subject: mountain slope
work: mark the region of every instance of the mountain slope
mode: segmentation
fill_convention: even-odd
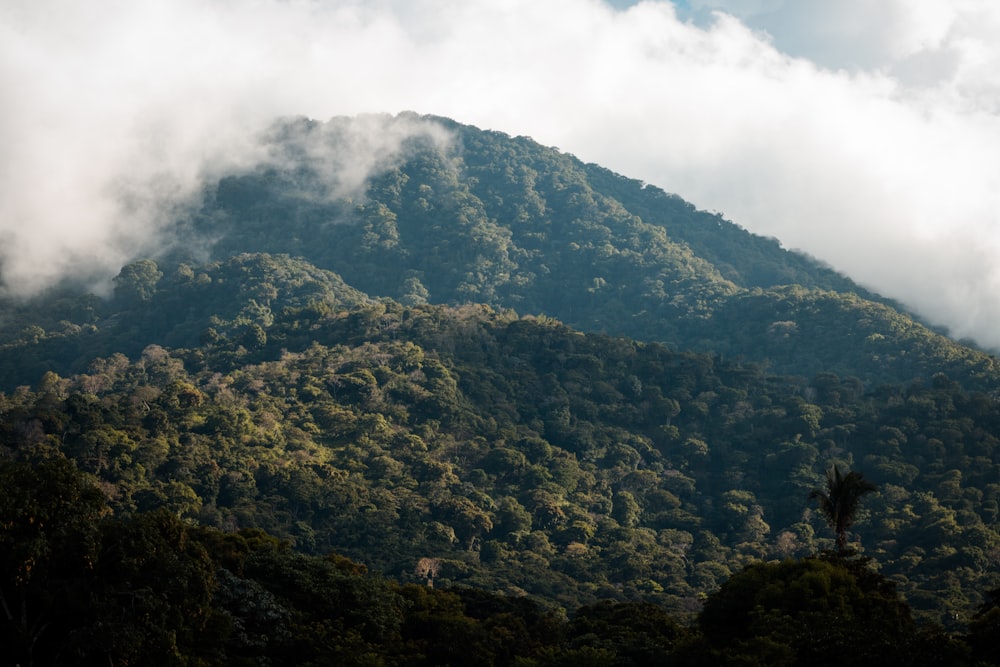
[[[700,212],[682,200],[523,138],[483,131],[442,119],[403,115],[382,120],[386,128],[418,122],[447,129],[452,140],[446,145],[418,133],[401,142],[397,157],[374,170],[364,186],[345,192],[328,164],[343,162],[357,119],[335,119],[326,124],[289,120],[273,133],[273,160],[251,172],[225,178],[213,188],[193,225],[220,258],[240,252],[288,253],[340,274],[348,283],[371,295],[388,296],[403,303],[484,303],[522,313],[551,315],[579,329],[666,343],[682,349],[716,351],[766,365],[777,372],[808,376],[827,370],[858,377],[868,384],[903,382],[941,372],[981,387],[996,387],[994,358],[960,345],[920,324],[893,304],[810,259],[782,249],[777,242],[755,236],[716,215]],[[859,342],[874,336],[879,348],[845,351],[845,339],[825,336],[824,329],[847,331]],[[794,325],[800,333],[794,346],[769,346],[766,332]],[[901,361],[914,339],[922,346],[916,360]],[[833,319],[826,325],[814,325],[816,309]]]
[[[697,609],[699,595],[713,590],[749,561],[806,555],[833,546],[833,536],[810,510],[808,498],[830,463],[861,468],[882,492],[865,502],[851,540],[896,580],[916,610],[945,622],[968,618],[985,593],[1000,584],[993,565],[1000,548],[998,466],[1000,406],[986,395],[968,392],[941,376],[925,384],[866,393],[859,381],[827,373],[808,381],[786,379],[715,357],[573,330],[549,318],[524,318],[482,306],[406,306],[387,302],[280,308],[276,297],[264,325],[224,299],[214,303],[230,310],[195,347],[173,350],[150,344],[133,361],[114,353],[70,378],[48,373],[34,390],[0,394],[0,452],[11,458],[67,456],[101,483],[119,516],[161,508],[210,526],[263,528],[310,553],[337,551],[403,581],[417,581],[421,559],[435,559],[439,586],[456,583],[541,599],[569,608],[604,598],[657,600],[679,614]],[[267,269],[278,265],[288,285],[309,269],[278,258],[256,257],[205,270],[217,283],[248,270],[243,284],[268,286]],[[144,311],[197,293],[190,284],[173,281],[119,317],[142,323]]]
[[[1000,585],[995,569],[1000,546],[997,374],[993,358],[934,333],[886,301],[807,259],[668,195],[531,142],[438,119],[403,116],[376,120],[374,128],[399,138],[380,158],[351,172],[359,124],[370,133],[372,120],[286,121],[271,132],[271,161],[208,186],[203,208],[177,227],[200,247],[123,266],[107,300],[67,289],[0,310],[0,457],[35,460],[65,456],[98,482],[121,517],[161,507],[184,519],[222,527],[260,527],[314,553],[336,550],[406,582],[426,578],[428,558],[441,582],[535,596],[566,608],[603,598],[651,598],[683,613],[749,561],[811,554],[833,543],[806,500],[831,463],[860,469],[881,488],[859,517],[855,542],[895,579],[917,611],[950,622],[967,619],[986,592]]]
[[[6,304],[4,323],[0,328],[0,389],[9,391],[20,385],[34,385],[46,371],[64,375],[85,372],[93,359],[117,354],[136,359],[146,346],[191,347],[223,337],[245,340],[251,347],[280,313],[305,311],[321,313],[371,302],[370,298],[345,284],[339,276],[286,256],[240,254],[206,266],[180,264],[162,271],[156,262],[142,259],[123,268],[116,280],[113,297],[102,299],[70,290],[60,291],[27,303],[14,302]]]

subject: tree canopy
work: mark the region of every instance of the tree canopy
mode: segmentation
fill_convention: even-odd
[[[0,494],[6,573],[5,637],[27,663],[52,629],[86,627],[87,647],[66,640],[65,651],[97,651],[120,662],[148,652],[250,661],[264,643],[276,664],[309,645],[316,661],[391,662],[379,645],[438,664],[455,660],[455,646],[480,646],[485,656],[502,653],[505,637],[541,664],[653,661],[659,643],[708,661],[691,623],[707,600],[751,564],[795,561],[845,545],[849,527],[865,538],[851,545],[893,583],[915,620],[967,634],[975,655],[990,655],[981,640],[994,626],[990,595],[1000,586],[999,379],[995,358],[933,331],[892,303],[820,265],[652,187],[521,139],[432,118],[454,141],[404,138],[398,156],[352,187],[329,179],[353,120],[281,121],[267,138],[274,160],[207,184],[200,207],[176,221],[177,232],[194,243],[124,265],[106,297],[65,285],[30,301],[3,297],[0,324],[0,462],[12,465]],[[858,573],[823,560],[786,574],[796,591],[814,577],[851,592]],[[768,641],[732,650],[784,660],[801,649],[765,624],[753,631]],[[145,576],[148,571],[186,582],[176,600]],[[120,636],[87,624],[95,609],[121,620]],[[781,569],[759,575],[780,588],[787,577]],[[63,494],[34,494],[47,484],[66,487]],[[837,498],[842,487],[855,489],[853,504]],[[577,610],[569,626],[550,623]]]

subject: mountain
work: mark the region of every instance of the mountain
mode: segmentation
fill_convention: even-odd
[[[206,185],[201,207],[177,221],[174,249],[158,259],[169,273],[190,271],[210,256],[221,262],[245,254],[289,255],[330,273],[370,298],[388,297],[405,305],[480,303],[526,315],[548,315],[581,330],[663,343],[679,349],[718,354],[760,365],[775,374],[810,377],[823,371],[860,379],[867,387],[908,382],[941,373],[969,388],[998,389],[997,359],[932,330],[895,303],[869,291],[806,256],[783,249],[776,240],[756,236],[715,214],[702,212],[677,197],[521,137],[486,132],[445,119],[403,115],[336,119],[323,123],[302,119],[281,120],[263,138],[268,158],[255,167]],[[62,300],[51,294],[43,308],[7,301],[0,324],[0,346],[16,356],[40,357],[43,364],[7,377],[6,387],[32,381],[45,370],[82,370],[88,353],[98,357],[118,350],[89,338],[73,366],[58,366],[75,355],[71,350],[42,350],[31,346],[70,344],[77,329],[95,326],[134,354],[142,345],[104,318],[119,306],[68,290]],[[155,342],[166,345],[190,344],[192,332],[210,327],[206,315],[167,304],[153,316],[166,319]],[[144,278],[123,274],[120,282]]]
[[[353,198],[338,196],[329,176],[331,157],[351,148],[357,119],[334,119],[325,124],[303,120],[287,121],[271,134],[272,153],[281,157],[251,172],[226,178],[210,191],[194,226],[219,257],[244,252],[288,253],[340,274],[348,283],[371,295],[389,297],[404,303],[483,303],[525,314],[547,314],[580,329],[666,343],[677,348],[718,353],[762,364],[776,373],[810,376],[823,370],[861,378],[866,384],[897,383],[942,372],[966,384],[995,388],[996,359],[932,331],[890,301],[869,292],[825,266],[663,192],[533,142],[440,119],[405,115],[382,119],[382,133],[402,133],[396,127],[432,124],[449,132],[447,144],[419,134],[402,142],[396,161],[385,164]]]
[[[865,499],[851,541],[897,584],[917,613],[951,627],[964,624],[1000,581],[995,568],[1000,547],[997,374],[994,358],[935,333],[893,304],[810,259],[655,189],[534,143],[432,117],[281,121],[267,136],[267,162],[206,185],[204,200],[173,231],[188,244],[123,266],[107,299],[65,286],[29,302],[6,302],[0,322],[0,459],[69,460],[101,488],[113,516],[124,519],[164,510],[186,521],[226,529],[263,529],[308,554],[338,552],[402,582],[472,586],[568,609],[605,599],[654,601],[678,616],[694,614],[704,597],[752,561],[806,556],[833,547],[833,536],[807,500],[832,464],[862,470],[881,492]]]

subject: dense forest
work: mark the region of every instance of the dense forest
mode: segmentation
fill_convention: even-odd
[[[534,666],[622,666],[748,664],[787,665],[1000,665],[995,637],[1000,628],[1000,589],[975,615],[966,634],[956,635],[916,623],[890,580],[872,570],[862,558],[827,555],[747,566],[710,595],[693,623],[684,623],[648,601],[603,601],[576,608],[571,615],[523,596],[502,595],[468,587],[436,588],[430,582],[401,583],[371,574],[363,566],[333,553],[323,557],[302,554],[258,529],[222,530],[191,524],[163,508],[123,518],[113,516],[104,492],[63,457],[0,464],[0,546],[4,553],[0,642],[3,664],[253,665]],[[439,566],[431,560],[420,564],[420,576],[435,577]]]
[[[176,222],[193,245],[125,265],[103,297],[66,285],[29,301],[6,299],[0,327],[0,542],[4,557],[4,635],[21,653],[8,661],[141,663],[156,651],[177,655],[177,664],[284,664],[299,654],[298,664],[456,664],[455,646],[475,646],[483,664],[650,664],[667,656],[685,665],[743,660],[750,664],[824,664],[862,630],[871,637],[853,664],[991,663],[1000,583],[1000,378],[994,357],[953,340],[831,270],[665,193],[532,142],[436,119],[401,115],[383,123],[431,124],[448,132],[446,143],[418,131],[360,185],[345,189],[324,163],[349,143],[352,121],[283,121],[270,136],[274,161],[207,186],[203,203]],[[842,550],[812,495],[831,469],[860,470],[878,489],[864,497]]]

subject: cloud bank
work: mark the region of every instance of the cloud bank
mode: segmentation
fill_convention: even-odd
[[[795,0],[642,2],[623,8],[597,0],[313,0],[108,0],[100,4],[13,0],[0,5],[0,146],[0,272],[8,290],[34,292],[63,277],[112,276],[123,262],[164,242],[161,232],[175,208],[195,195],[202,180],[262,159],[254,137],[278,115],[305,115],[324,120],[334,115],[415,110],[514,134],[524,134],[676,193],[752,230],[814,255],[880,292],[898,298],[931,320],[988,345],[1000,347],[1000,10],[985,0],[928,0],[916,6],[903,0]]]

